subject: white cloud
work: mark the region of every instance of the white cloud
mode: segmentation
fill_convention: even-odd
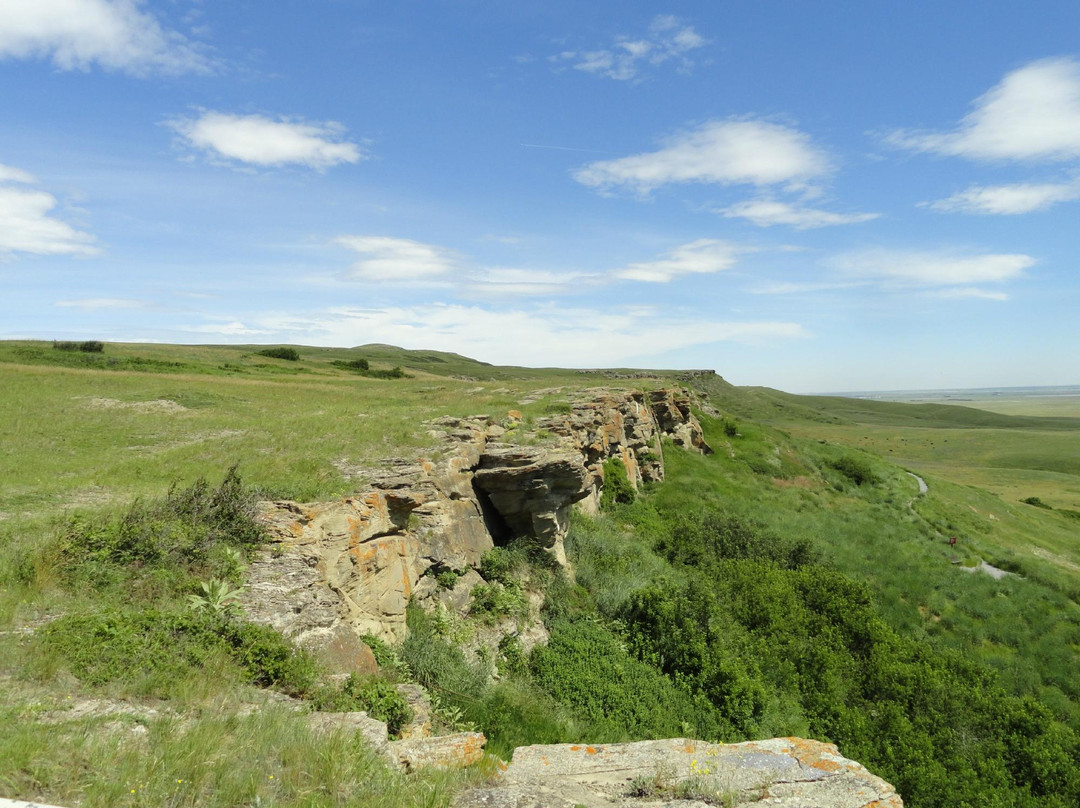
[[[44,191],[23,186],[34,183],[34,177],[26,172],[6,166],[0,166],[0,257],[16,253],[26,253],[42,255],[93,255],[99,252],[92,235],[78,230],[65,222],[52,216],[51,211],[59,204],[54,196]],[[20,187],[12,187],[12,183],[18,183]]]
[[[1015,215],[1044,210],[1059,202],[1080,199],[1080,182],[1065,183],[1023,183],[994,186],[972,186],[945,199],[932,202],[923,202],[920,206],[943,212],[955,212],[992,215]]]
[[[810,229],[838,225],[862,223],[878,218],[881,214],[873,213],[836,213],[813,208],[799,207],[769,199],[755,199],[736,204],[716,212],[728,218],[744,218],[756,225],[764,227],[780,224],[792,226],[797,229]]]
[[[58,307],[77,308],[88,310],[117,309],[132,309],[145,308],[146,304],[142,301],[117,298],[84,298],[80,299],[60,300],[53,304]]]
[[[179,118],[166,122],[191,146],[207,152],[216,157],[261,166],[303,165],[320,171],[341,163],[355,163],[366,157],[358,145],[342,139],[345,128],[336,122],[314,123],[284,119],[275,120],[259,115],[234,115],[213,111],[204,111],[197,119]]]
[[[342,236],[334,242],[358,253],[363,257],[353,264],[348,273],[349,279],[382,282],[410,282],[431,280],[446,275],[458,266],[454,254],[445,248],[412,240],[380,236]]]
[[[827,156],[813,145],[807,135],[789,127],[760,120],[743,119],[710,122],[668,138],[661,150],[588,164],[574,173],[574,178],[582,184],[603,190],[623,186],[644,194],[667,183],[701,183],[769,185],[784,183],[798,185],[827,174],[831,167]]]
[[[887,136],[887,142],[899,147],[951,156],[961,156],[982,160],[1063,160],[1080,158],[1080,62],[1069,58],[1052,58],[1033,62],[1006,75],[1001,82],[975,101],[973,109],[954,130],[947,132],[923,132],[899,131]]]
[[[1027,269],[1035,264],[1035,258],[1022,254],[987,254],[969,255],[940,252],[915,252],[880,250],[846,254],[834,259],[834,265],[846,275],[876,282],[889,287],[945,289],[952,286],[946,293],[953,296],[975,296],[1001,298],[1000,293],[989,293],[971,288],[972,284],[1001,284],[1021,277]]]
[[[0,183],[5,183],[36,184],[38,180],[33,175],[20,169],[3,165],[0,165]]]
[[[670,250],[665,257],[655,261],[630,263],[627,267],[615,271],[613,275],[620,279],[659,283],[668,282],[680,275],[714,273],[728,269],[736,263],[740,254],[747,249],[723,241],[712,239],[699,239]]]
[[[648,65],[657,66],[670,61],[677,63],[680,70],[687,71],[695,64],[688,54],[708,43],[691,26],[683,24],[678,18],[670,15],[661,15],[654,18],[644,36],[639,37],[617,36],[610,47],[581,51],[566,50],[548,59],[556,64],[569,63],[574,69],[623,81],[637,78],[643,66]]]
[[[546,306],[497,310],[481,306],[434,304],[382,309],[339,308],[324,314],[269,316],[260,319],[258,327],[285,341],[338,345],[354,345],[372,342],[390,343],[408,348],[429,348],[433,345],[492,363],[541,366],[588,367],[624,365],[646,357],[719,341],[746,343],[804,338],[809,334],[798,323],[774,321],[729,322],[660,314],[648,308],[600,309]]]
[[[141,10],[141,0],[0,0],[0,58],[49,58],[59,68],[65,70],[86,70],[95,64],[107,69],[120,70],[139,75],[155,72],[170,74],[210,71],[211,64],[191,42],[177,32],[164,29],[152,15]]]
[[[190,326],[182,326],[181,330],[205,334],[229,336],[265,336],[273,334],[273,330],[250,327],[239,321],[226,322],[205,324]]]

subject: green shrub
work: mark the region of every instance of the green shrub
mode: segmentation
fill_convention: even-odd
[[[103,353],[104,349],[104,343],[95,340],[78,342],[74,341],[54,341],[52,347],[57,350],[71,352],[78,351],[86,353]]]
[[[235,664],[239,679],[259,686],[274,687],[298,696],[311,689],[317,677],[317,667],[310,655],[293,647],[281,634],[266,626],[231,620],[209,613],[160,611],[155,608],[135,611],[109,611],[93,614],[69,615],[50,623],[40,634],[46,650],[58,656],[75,677],[90,685],[146,680],[153,694],[167,696],[182,680],[196,674],[217,655],[225,655]]]
[[[296,349],[287,347],[271,347],[256,352],[258,355],[290,361],[299,361],[300,355]]]
[[[831,466],[857,485],[870,484],[875,484],[878,480],[868,461],[853,455],[845,455],[829,462]]]
[[[624,463],[618,458],[611,458],[603,463],[604,480],[601,495],[601,508],[608,511],[617,504],[626,505],[633,503],[636,499],[637,493],[630,480]]]
[[[192,578],[216,577],[235,580],[239,572],[238,554],[248,553],[261,544],[265,534],[254,518],[255,495],[244,486],[234,466],[215,489],[203,477],[184,489],[173,486],[163,499],[155,501],[136,500],[120,519],[73,519],[59,541],[58,553],[61,571],[69,583],[85,583],[97,588],[128,586],[139,580],[150,587],[147,594],[154,597],[161,594],[158,583],[170,588],[189,588]],[[133,585],[130,594],[139,595],[139,587]]]
[[[380,678],[359,676],[354,673],[349,675],[339,688],[327,687],[320,688],[313,693],[312,701],[317,710],[329,712],[349,712],[366,711],[370,716],[386,723],[389,733],[396,736],[413,717],[413,712],[407,701],[396,689],[392,683]]]
[[[520,584],[521,580],[526,575],[527,559],[524,551],[520,546],[495,547],[485,552],[480,560],[479,571],[484,579],[491,583],[497,582],[507,586]]]
[[[443,590],[452,590],[456,585],[460,577],[459,573],[451,569],[447,569],[439,572],[435,575],[436,582],[439,588]]]
[[[1028,504],[1043,509],[1052,510],[1051,506],[1042,501],[1038,496],[1030,496],[1021,500],[1022,503]]]
[[[523,617],[527,612],[528,603],[519,584],[513,583],[508,585],[498,582],[487,584],[478,584],[472,589],[469,610],[470,614],[478,615],[484,622],[492,623],[504,617]]]
[[[725,417],[721,422],[721,427],[723,432],[727,437],[732,438],[737,437],[739,433],[738,430],[738,426],[736,422]]]
[[[733,728],[703,699],[696,699],[686,690],[681,689],[654,667],[633,657],[618,636],[592,620],[560,620],[554,624],[549,642],[532,651],[530,667],[535,681],[562,703],[572,706],[581,717],[592,724],[595,741],[611,742],[620,740],[690,736],[707,739],[735,739]]]

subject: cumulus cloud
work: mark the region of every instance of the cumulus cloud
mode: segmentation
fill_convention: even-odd
[[[847,276],[874,282],[889,288],[915,288],[930,289],[943,296],[966,297],[981,297],[1000,300],[1007,298],[1004,293],[997,291],[986,292],[973,284],[1001,284],[1022,277],[1025,271],[1037,263],[1033,257],[1023,254],[1000,254],[988,253],[972,255],[941,252],[914,252],[883,250],[871,250],[839,256],[834,261],[834,266]]]
[[[682,72],[689,70],[695,64],[689,54],[707,44],[706,40],[691,27],[672,15],[659,15],[653,19],[645,33],[640,36],[619,35],[609,47],[578,51],[566,50],[549,58],[550,62],[560,65],[569,64],[576,70],[623,81],[637,79],[643,67],[660,65],[666,62],[674,62]]]
[[[670,250],[664,257],[654,261],[632,263],[614,272],[614,277],[627,280],[660,283],[668,282],[681,275],[692,274],[708,274],[723,271],[735,265],[740,254],[747,249],[724,241],[706,238],[693,241]]]
[[[1,0],[0,5],[0,59],[48,58],[61,70],[86,70],[96,64],[104,68],[142,75],[154,72],[172,74],[210,71],[211,63],[194,45],[178,32],[163,28],[154,16],[142,10],[143,3],[138,0]]]
[[[92,255],[99,252],[92,235],[78,230],[51,214],[58,203],[53,195],[33,187],[36,178],[22,170],[0,165],[0,257],[21,253],[44,255]]]
[[[975,101],[971,112],[963,118],[954,130],[943,132],[896,131],[887,136],[887,142],[901,148],[980,160],[1068,160],[1080,158],[1080,62],[1070,58],[1052,58],[1033,62],[1006,75],[1001,82]]]
[[[775,123],[751,119],[733,119],[710,122],[667,138],[660,150],[609,160],[593,162],[576,171],[573,176],[579,183],[601,190],[623,187],[645,194],[666,183],[685,183],[748,184],[762,186],[779,184],[800,185],[826,175],[832,169],[828,157],[812,143],[807,135],[795,129]]]
[[[878,218],[881,214],[873,213],[839,213],[806,207],[800,207],[770,199],[756,199],[739,203],[717,211],[726,218],[742,218],[762,227],[777,225],[788,225],[800,230],[847,224],[857,224]]]
[[[347,275],[348,279],[381,282],[409,282],[426,281],[446,275],[457,267],[457,261],[453,253],[445,248],[412,240],[380,236],[343,236],[335,239],[335,243],[360,254],[361,258],[352,265]]]
[[[1016,215],[1044,210],[1059,202],[1080,199],[1080,181],[1067,183],[1023,183],[993,186],[982,186],[974,185],[945,199],[921,203],[920,206],[943,212],[955,212],[990,215]]]
[[[303,165],[320,171],[342,163],[355,163],[366,157],[358,145],[343,139],[345,128],[336,122],[314,123],[283,118],[276,120],[258,115],[234,115],[210,110],[202,112],[197,118],[177,118],[166,122],[188,145],[208,153],[216,158],[259,166]]]
[[[516,365],[584,367],[626,365],[646,357],[715,342],[753,343],[804,338],[809,336],[799,323],[779,321],[716,321],[702,318],[663,314],[647,307],[616,309],[573,308],[553,305],[496,309],[478,305],[432,304],[379,309],[341,308],[304,317],[296,314],[259,317],[256,328],[273,333],[278,340],[315,344],[352,345],[381,341],[409,348],[427,348],[433,345],[490,362]]]

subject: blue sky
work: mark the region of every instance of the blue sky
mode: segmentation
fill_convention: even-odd
[[[416,1],[0,0],[0,338],[336,345],[376,342],[455,351],[489,362],[526,365],[710,367],[737,384],[764,384],[796,392],[1076,384],[1080,376],[1080,6],[1075,0],[875,3],[750,0],[714,3]]]

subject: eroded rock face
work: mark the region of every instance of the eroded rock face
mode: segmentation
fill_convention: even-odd
[[[902,801],[890,784],[868,772],[862,765],[841,756],[834,745],[794,738],[786,738],[719,746],[694,740],[678,739],[606,745],[558,745],[519,747],[514,752],[512,762],[496,783],[465,792],[453,802],[454,808],[522,808],[541,805],[547,808],[606,808],[610,806],[690,806],[713,804],[736,806],[780,806],[786,808],[902,808]]]
[[[566,563],[562,547],[572,507],[597,510],[603,482],[603,463],[610,458],[622,459],[632,485],[663,479],[661,438],[669,437],[690,450],[708,451],[684,391],[618,392],[602,389],[580,392],[565,413],[538,420],[536,434],[548,436],[540,445],[522,446],[504,442],[508,430],[486,415],[438,418],[428,424],[444,446],[428,460],[387,460],[373,477],[371,490],[334,502],[304,504],[287,501],[261,503],[260,517],[273,544],[250,565],[245,610],[248,618],[269,624],[326,657],[332,645],[337,659],[351,654],[343,634],[371,634],[394,642],[406,636],[405,610],[411,596],[437,600],[460,609],[467,604],[468,592],[455,590],[451,599],[430,585],[418,587],[426,573],[449,570],[467,574],[477,567],[484,552],[517,536],[537,537],[561,563]],[[514,427],[521,414],[513,412],[504,423]]]

